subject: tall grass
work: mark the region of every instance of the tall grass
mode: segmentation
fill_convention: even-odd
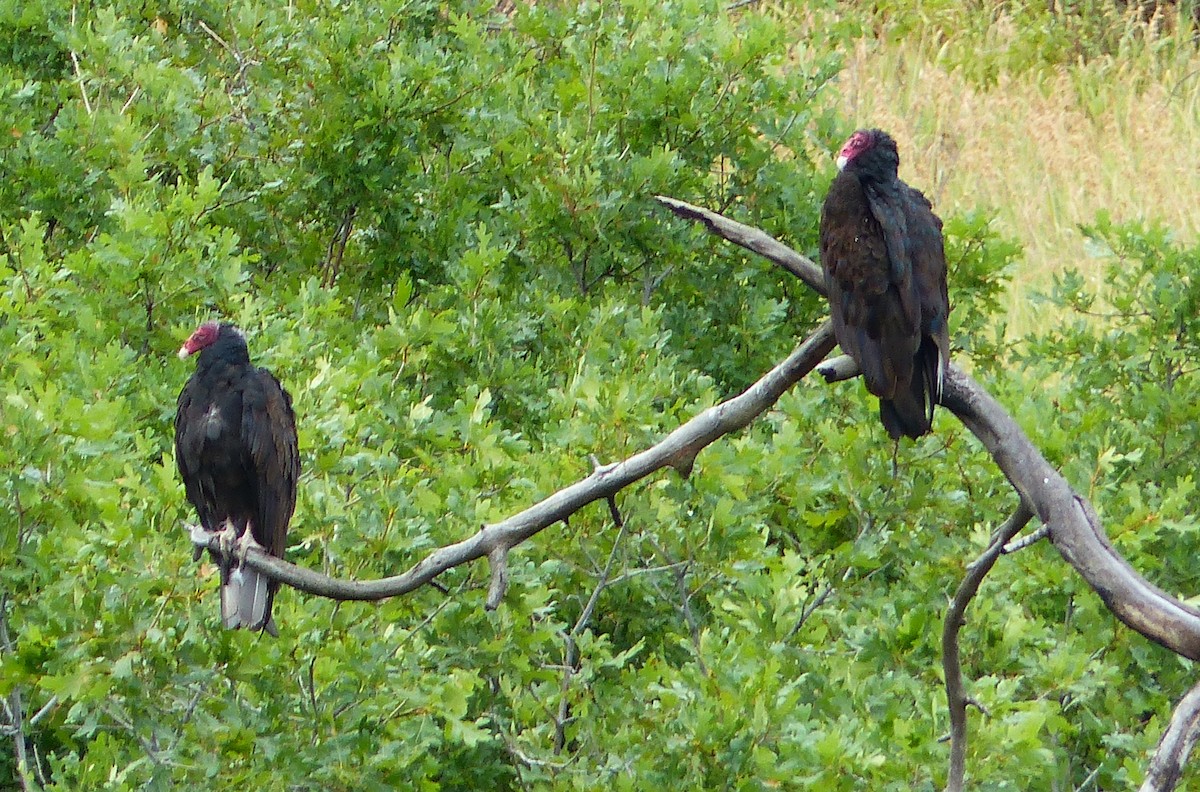
[[[1195,242],[1200,235],[1200,50],[1187,27],[1159,19],[1144,21],[1105,2],[1085,18],[1057,16],[1045,10],[998,5],[982,23],[977,8],[916,6],[890,16],[875,8],[847,59],[834,95],[842,113],[859,125],[889,129],[900,145],[902,178],[925,191],[943,215],[981,207],[995,212],[999,229],[1023,243],[1027,254],[1008,294],[1006,318],[1011,331],[1022,333],[1054,322],[1031,295],[1049,288],[1054,273],[1071,266],[1096,279],[1100,270],[1079,229],[1105,210],[1118,220],[1143,219],[1167,223],[1182,240]],[[856,13],[853,6],[841,6],[837,14]]]

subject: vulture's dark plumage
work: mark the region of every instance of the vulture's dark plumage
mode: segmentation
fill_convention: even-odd
[[[176,459],[189,502],[196,508],[203,530],[222,533],[222,546],[231,551],[236,540],[244,544],[252,539],[277,558],[284,554],[289,521],[294,511],[300,468],[295,421],[290,397],[270,371],[251,365],[244,335],[232,324],[211,322],[200,325],[178,352],[181,359],[199,352],[195,371],[179,395],[175,427]],[[278,583],[245,566],[231,570],[227,551],[221,569],[221,613],[224,626],[277,633],[271,611]]]
[[[899,159],[895,141],[881,130],[859,130],[850,137],[837,157],[839,170],[823,205],[820,229],[820,248],[835,335],[843,351],[859,364],[868,390],[880,399],[880,417],[891,437],[919,437],[930,430],[934,405],[940,401],[948,356],[948,303],[942,224],[924,195],[897,178]]]

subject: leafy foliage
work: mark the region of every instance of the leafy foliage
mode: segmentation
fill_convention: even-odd
[[[442,576],[450,596],[431,590],[372,606],[279,594],[279,641],[219,629],[212,566],[194,565],[179,523],[189,517],[169,449],[174,398],[189,372],[171,354],[198,320],[217,312],[248,329],[253,357],[276,372],[296,400],[304,473],[289,559],[334,575],[386,576],[587,474],[589,453],[611,461],[637,451],[762,373],[823,315],[821,303],[788,279],[661,212],[651,197],[661,192],[725,210],[810,252],[829,168],[824,154],[847,130],[824,109],[823,89],[838,64],[834,39],[795,57],[774,9],[729,11],[717,2],[538,4],[508,12],[470,3],[80,5],[41,0],[1,4],[4,180],[0,180],[0,487],[10,508],[0,512],[0,695],[21,708],[28,766],[0,758],[0,774],[62,789],[262,786],[293,789],[737,788],[932,789],[942,781],[944,722],[937,639],[946,597],[1013,497],[984,454],[944,415],[932,436],[898,448],[897,469],[862,385],[800,385],[765,418],[704,452],[692,478],[656,477],[621,494],[622,530],[595,506],[515,552],[510,593],[498,612],[483,611],[487,570],[471,565]],[[1167,587],[1187,590],[1193,491],[1185,466],[1193,416],[1177,394],[1194,371],[1189,286],[1196,259],[1159,231],[1098,225],[1097,235],[1133,265],[1112,271],[1123,332],[1097,333],[1095,321],[1065,326],[1005,367],[1003,334],[987,321],[1016,250],[977,216],[947,219],[956,355],[981,373],[1097,502],[1123,550]],[[965,660],[989,717],[975,725],[971,772],[991,789],[1079,783],[1095,768],[1104,787],[1130,784],[1186,671],[1162,651],[1123,631],[1047,547],[1003,563],[971,616]]]

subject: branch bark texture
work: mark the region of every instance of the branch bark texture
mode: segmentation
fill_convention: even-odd
[[[1140,788],[1140,792],[1168,792],[1176,787],[1189,754],[1200,733],[1200,684],[1196,684],[1183,698],[1176,707],[1167,729],[1163,735],[1149,766],[1146,779]]]
[[[944,385],[943,404],[980,440],[1021,497],[1049,529],[1050,539],[1061,555],[1100,596],[1106,605],[1123,623],[1153,641],[1189,659],[1200,659],[1200,610],[1182,602],[1147,581],[1112,547],[1093,508],[1046,460],[1007,412],[977,383],[957,367],[951,366]]]
[[[758,253],[797,277],[815,291],[824,296],[826,292],[823,272],[819,266],[759,229],[738,222],[706,209],[667,196],[656,196],[657,200],[682,218],[701,222],[713,233],[748,250]]]

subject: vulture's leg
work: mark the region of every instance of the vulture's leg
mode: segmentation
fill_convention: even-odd
[[[232,573],[235,579],[240,583],[245,581],[246,556],[250,553],[250,547],[257,547],[265,553],[265,548],[258,544],[258,540],[254,538],[254,533],[250,528],[250,522],[246,522],[246,529],[242,533],[237,545],[233,548],[234,558],[238,564]]]
[[[898,477],[898,451],[900,443],[900,439],[896,437],[893,442],[892,464],[891,468],[892,478],[895,481]]]
[[[220,557],[219,563],[221,571],[221,579],[227,581],[233,558],[233,551],[238,539],[237,528],[231,519],[227,519],[224,524],[224,528],[218,534],[218,541]]]
[[[245,530],[237,541],[236,546],[233,551],[236,557],[236,569],[234,574],[241,577],[248,553],[251,547],[255,547],[259,549],[265,549],[254,539],[251,524],[248,520]]]

